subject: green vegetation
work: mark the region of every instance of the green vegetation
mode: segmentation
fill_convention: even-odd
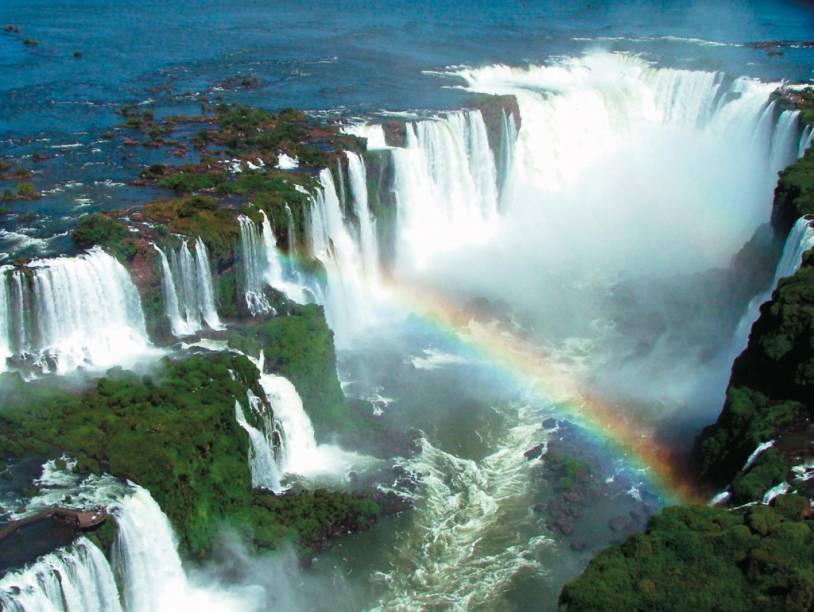
[[[95,213],[81,218],[70,235],[77,247],[84,249],[95,245],[104,246],[114,246],[130,236],[126,226],[120,221],[101,213]]]
[[[312,419],[318,439],[325,440],[330,433],[342,432],[361,426],[360,422],[352,418],[349,408],[336,376],[336,359],[332,332],[325,321],[322,308],[316,305],[306,305],[293,307],[288,315],[276,317],[248,328],[242,337],[233,338],[230,344],[244,351],[256,354],[263,348],[269,370],[283,375],[295,385],[302,399],[306,411]]]
[[[33,183],[27,182],[23,182],[16,185],[16,197],[19,199],[32,200],[41,198],[41,194],[37,191]]]
[[[221,206],[215,198],[204,196],[189,196],[167,200],[156,200],[146,205],[143,210],[144,217],[150,221],[165,224],[170,231],[200,237],[215,254],[228,253],[239,240],[239,227],[234,212]]]
[[[108,472],[119,477],[128,478],[148,489],[169,517],[178,532],[184,549],[199,559],[205,555],[219,529],[228,524],[251,536],[259,547],[274,547],[282,537],[296,537],[303,545],[316,546],[326,537],[369,526],[378,511],[378,506],[367,499],[343,493],[322,491],[296,493],[280,497],[252,491],[248,460],[248,437],[235,421],[235,401],[245,402],[248,388],[260,393],[256,369],[245,357],[232,355],[194,356],[182,361],[165,359],[159,372],[142,377],[115,369],[84,393],[71,393],[44,384],[26,384],[18,379],[0,412],[0,457],[37,453],[55,456],[65,452],[76,458],[81,472]],[[247,418],[254,418],[247,409]]]
[[[775,439],[782,430],[804,420],[807,412],[803,404],[792,401],[770,401],[766,395],[746,387],[731,387],[728,391],[726,404],[716,423],[706,428],[699,439],[696,455],[700,476],[718,487],[730,482],[743,467],[747,459],[759,444]],[[762,495],[769,486],[776,483],[776,479],[755,496],[745,499],[739,496],[737,502],[749,501]]]
[[[758,506],[741,513],[706,507],[670,507],[652,518],[645,533],[632,536],[624,543],[606,550],[592,560],[582,576],[565,587],[560,597],[560,610],[584,610],[809,610],[814,603],[814,521],[800,517],[808,501],[790,494],[779,499],[776,507]]]
[[[775,229],[780,235],[785,236],[796,220],[800,217],[807,214],[814,214],[814,148],[809,148],[803,158],[788,168],[780,172],[778,184],[775,191],[772,219]]]

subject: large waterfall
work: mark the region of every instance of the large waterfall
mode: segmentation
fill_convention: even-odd
[[[180,337],[193,334],[202,329],[204,323],[211,329],[217,330],[223,328],[215,306],[212,276],[206,247],[199,236],[194,243],[195,256],[191,253],[187,241],[183,241],[179,247],[171,250],[169,260],[162,249],[155,245],[162,265],[162,286],[166,315],[169,321],[173,335]]]
[[[487,240],[494,232],[498,214],[498,189],[496,165],[488,141],[486,127],[480,111],[459,111],[436,119],[407,124],[405,147],[392,149],[395,172],[394,189],[398,210],[398,237],[397,252],[401,265],[407,257],[411,263],[424,268],[437,252]]]
[[[117,587],[111,567],[101,550],[86,538],[80,537],[73,545],[46,555],[24,569],[8,573],[0,582],[0,602],[2,609],[11,612],[118,612],[122,610]]]
[[[471,91],[516,96],[521,118],[507,186],[512,195],[504,208],[505,223],[493,243],[508,251],[510,243],[520,262],[533,266],[579,273],[613,272],[633,269],[653,272],[695,270],[724,265],[768,215],[776,173],[795,159],[801,131],[796,111],[779,112],[769,98],[778,85],[745,78],[731,79],[720,73],[657,68],[634,56],[594,53],[544,66],[521,69],[499,66],[450,73],[464,80]],[[436,205],[422,204],[436,215],[437,225],[446,219],[438,210],[449,197],[427,197]],[[425,252],[439,237],[419,235],[413,242]],[[530,241],[539,247],[532,260],[527,259],[524,245]],[[411,259],[421,259],[420,254],[404,254]]]
[[[23,268],[3,268],[0,286],[0,356],[20,360],[46,371],[64,373],[79,367],[104,368],[133,361],[148,352],[149,346],[139,294],[126,269],[114,258],[99,248],[94,248],[79,256],[34,260]],[[5,369],[7,365],[5,359],[0,368]]]
[[[148,491],[136,485],[104,487],[97,490],[98,502],[105,504],[115,517],[118,531],[110,563],[98,547],[82,536],[70,546],[42,557],[24,569],[7,574],[0,582],[0,602],[5,610],[24,612],[82,612],[86,611],[173,612],[183,609],[234,611],[254,609],[257,603],[246,597],[246,593],[233,592],[216,585],[197,583],[184,570],[178,551],[178,544],[170,522]]]
[[[372,315],[370,285],[366,279],[363,251],[361,241],[357,240],[344,216],[330,170],[324,169],[319,174],[320,186],[310,206],[307,231],[309,253],[320,261],[325,270],[327,285],[324,300],[328,321],[336,335],[337,343],[344,344],[352,334],[371,320]],[[361,193],[357,190],[354,195],[361,198]]]
[[[240,597],[214,585],[197,584],[185,573],[178,551],[177,540],[169,520],[147,490],[135,485],[133,492],[114,504],[112,508],[118,527],[118,533],[113,552],[113,563],[115,571],[123,583],[122,600],[126,612],[147,612],[164,611],[169,612],[183,609],[206,610],[245,610],[254,608]]]

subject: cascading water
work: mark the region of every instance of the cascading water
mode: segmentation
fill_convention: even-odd
[[[373,296],[366,282],[362,253],[359,245],[353,238],[344,217],[330,171],[323,168],[319,176],[321,186],[311,203],[307,233],[309,252],[321,262],[325,270],[327,285],[324,300],[327,319],[336,336],[337,343],[343,345],[358,330],[372,320],[371,300]]]
[[[79,367],[105,368],[118,364],[125,364],[147,354],[150,350],[139,294],[126,269],[114,258],[97,247],[80,256],[34,260],[25,269],[3,270],[0,304],[0,315],[3,319],[0,329],[6,332],[0,346],[7,357],[20,358],[46,371],[64,373]]]
[[[814,129],[810,125],[806,125],[801,136],[798,149],[798,157],[802,157],[811,145],[814,137]]]
[[[509,176],[511,176],[514,159],[514,152],[516,144],[517,132],[517,128],[514,114],[505,110],[501,110],[501,127],[500,125],[501,140],[499,144],[498,165],[497,171],[500,208],[502,211],[511,199]]]
[[[242,259],[241,263],[243,274],[243,291],[247,306],[251,314],[255,316],[272,312],[272,307],[264,292],[264,282],[265,268],[267,261],[263,252],[261,238],[254,222],[248,217],[242,215],[238,217],[240,232],[240,242]]]
[[[569,275],[626,270],[675,273],[724,266],[767,215],[777,171],[792,160],[800,129],[792,113],[777,113],[769,98],[778,85],[745,78],[731,80],[720,73],[657,68],[636,57],[618,54],[594,53],[549,65],[518,69],[502,66],[453,72],[474,92],[516,96],[521,118],[508,185],[512,195],[505,203],[500,231],[489,244],[511,250],[526,266],[564,271]],[[401,259],[424,258],[435,243],[445,244],[456,238],[431,236],[424,242],[420,235],[412,241],[419,254],[402,253]],[[443,200],[438,192],[422,204],[427,212]],[[402,180],[396,173],[397,198],[404,199],[397,191],[419,181]],[[522,246],[529,241],[539,246],[530,261]],[[494,258],[518,263],[499,253],[490,254]],[[688,251],[686,244],[700,245]]]
[[[259,229],[253,220],[243,215],[238,217],[240,227],[244,298],[251,315],[256,316],[273,312],[273,308],[264,291],[266,284],[283,293],[290,299],[299,303],[308,303],[309,288],[301,282],[299,272],[293,264],[286,267],[285,259],[277,245],[277,241],[270,221],[265,212],[261,211],[262,221]],[[293,232],[293,219],[289,219],[289,231]],[[290,246],[293,238],[289,236]]]
[[[166,315],[169,320],[173,335],[180,337],[193,334],[202,329],[204,322],[211,329],[218,330],[223,328],[215,306],[212,278],[207,251],[201,239],[197,238],[195,242],[195,255],[193,256],[186,241],[170,252],[171,263],[161,248],[154,244],[161,260],[162,272],[162,287]]]
[[[814,247],[814,220],[802,216],[795,224],[787,237],[780,260],[777,265],[771,285],[751,300],[739,322],[733,339],[732,348],[730,352],[731,360],[738,356],[747,346],[750,330],[760,314],[760,306],[770,299],[781,279],[791,276],[798,270],[802,262],[802,257],[805,252]]]
[[[274,417],[278,421],[282,439],[281,452],[281,472],[308,477],[335,474],[342,475],[353,465],[364,463],[365,457],[346,451],[337,446],[328,444],[317,444],[314,429],[310,418],[304,409],[300,396],[293,384],[286,377],[265,373],[259,378],[266,397],[274,412]]]
[[[85,508],[104,506],[116,517],[117,535],[112,552],[112,563],[88,538],[80,537],[71,545],[44,556],[23,569],[6,574],[0,582],[0,602],[4,610],[23,612],[82,612],[87,611],[110,612],[173,612],[183,609],[244,612],[258,607],[263,598],[258,596],[259,590],[249,588],[227,589],[220,585],[212,585],[210,580],[198,582],[184,571],[178,551],[178,543],[169,520],[147,490],[131,483],[125,485],[109,476],[91,477],[81,483],[73,473],[51,474],[52,479],[64,485],[59,496],[60,501],[68,493]]]
[[[0,582],[0,606],[5,611],[30,612],[121,612],[122,608],[114,576],[106,557],[94,544],[83,536],[70,546],[42,557],[24,569],[7,574]]]
[[[405,148],[392,148],[394,167],[394,189],[397,206],[398,234],[397,257],[401,265],[409,263],[422,269],[437,252],[485,241],[493,234],[498,214],[498,195],[497,172],[493,155],[489,147],[485,123],[480,111],[458,111],[436,119],[406,124]]]
[[[286,474],[310,477],[337,475],[342,476],[353,465],[361,465],[368,458],[343,450],[336,445],[317,444],[314,428],[295,386],[285,377],[265,372],[265,358],[262,352],[259,359],[248,357],[260,372],[259,380],[265,396],[265,401],[250,392],[248,399],[252,412],[263,422],[263,430],[257,429],[247,422],[240,403],[236,402],[236,418],[241,427],[248,433],[252,447],[250,457],[253,486],[266,488],[278,493],[285,489],[280,483]],[[266,407],[271,406],[273,418]]]
[[[254,608],[238,596],[222,589],[193,584],[184,570],[178,551],[178,543],[169,520],[147,490],[133,484],[132,492],[112,505],[111,509],[116,518],[118,533],[113,550],[113,567],[123,586],[122,593],[124,606],[127,612],[141,612],[172,611],[184,609],[207,610],[244,610]]]
[[[263,423],[263,430],[252,426],[247,420],[240,402],[235,401],[235,413],[238,424],[247,432],[250,441],[249,460],[253,488],[265,488],[277,493],[282,492],[280,461],[276,458],[274,439],[281,439],[281,435],[275,435],[276,425],[262,401],[255,395],[250,392],[248,401],[252,411]]]
[[[365,278],[369,286],[378,283],[380,270],[376,222],[369,209],[366,171],[364,162],[361,156],[351,152],[347,153],[350,190],[353,206],[353,210],[359,225],[359,245],[363,261]]]

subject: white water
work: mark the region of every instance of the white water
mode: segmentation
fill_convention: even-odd
[[[734,335],[730,356],[734,359],[746,348],[752,326],[760,316],[760,309],[763,304],[770,299],[781,279],[791,276],[798,270],[802,262],[802,255],[809,249],[814,248],[814,231],[811,220],[800,218],[794,225],[787,238],[771,284],[767,289],[756,296],[751,300],[739,322]]]
[[[785,482],[783,482],[770,488],[764,495],[761,501],[762,504],[766,505],[771,503],[778,496],[786,494],[791,488],[789,484]]]
[[[169,321],[173,335],[180,337],[193,334],[202,329],[204,322],[211,329],[218,330],[223,328],[215,306],[211,269],[206,248],[201,239],[197,238],[195,242],[195,255],[193,256],[186,241],[170,252],[171,264],[162,249],[154,245],[159,255],[162,268],[162,289],[165,307],[165,313]]]
[[[366,139],[366,146],[367,150],[384,150],[392,148],[387,145],[384,130],[380,124],[358,124],[346,126],[342,129],[343,132],[354,135],[358,137]]]
[[[493,156],[488,144],[486,128],[480,111],[458,111],[437,119],[406,124],[405,148],[391,149],[394,165],[394,188],[397,206],[398,230],[397,258],[399,266],[424,269],[436,254],[486,240],[493,235],[498,213],[498,196],[497,173]]]
[[[242,215],[238,217],[240,228],[240,243],[242,259],[243,283],[243,291],[247,306],[252,316],[256,316],[270,313],[274,310],[265,293],[265,287],[269,286],[283,293],[290,299],[299,303],[307,303],[309,290],[301,281],[296,269],[287,270],[283,254],[278,247],[276,237],[270,221],[265,212],[261,210],[262,220],[260,228],[248,217]],[[289,228],[293,227],[292,219],[289,219]],[[291,215],[288,207],[287,214]]]
[[[0,604],[4,610],[22,612],[118,612],[122,610],[118,591],[111,568],[103,554],[94,544],[84,537],[80,537],[74,544],[44,556],[24,569],[6,574],[0,582]]]
[[[178,551],[178,543],[169,520],[147,490],[134,485],[133,492],[115,503],[111,508],[117,519],[118,533],[113,552],[113,567],[123,583],[122,599],[127,612],[175,612],[179,610],[222,611],[255,609],[245,598],[243,593],[233,592],[220,585],[199,584],[188,576],[183,567]]]
[[[743,473],[744,472],[749,469],[761,454],[765,451],[774,446],[775,442],[774,440],[769,440],[771,441],[764,442],[758,445],[755,449],[749,456],[742,469]]]
[[[742,78],[730,81],[719,73],[654,68],[637,57],[602,53],[519,70],[502,65],[456,72],[472,91],[517,96],[521,120],[509,180],[510,194],[499,230],[483,253],[467,252],[468,262],[476,257],[489,268],[469,267],[483,278],[510,277],[508,270],[560,270],[574,278],[599,273],[631,272],[674,273],[725,266],[761,222],[767,219],[777,171],[791,160],[800,133],[795,113],[782,114],[776,128],[773,109],[769,109],[769,95],[778,85]],[[414,255],[402,254],[420,260],[457,237],[415,233],[411,239]],[[542,287],[529,287],[530,280],[523,274],[514,274],[527,297],[538,299]],[[434,262],[436,268],[461,269],[461,261]],[[446,198],[430,196],[423,209],[431,210]],[[434,224],[443,223],[443,215],[436,216]],[[521,290],[512,287],[512,297]]]
[[[353,335],[372,321],[374,295],[366,281],[361,245],[354,239],[344,217],[337,192],[330,171],[323,168],[319,176],[321,186],[312,201],[307,227],[308,248],[311,255],[320,261],[326,272],[326,291],[323,299],[329,324],[334,331],[337,344],[345,345]]]
[[[99,369],[130,364],[151,353],[139,294],[126,269],[114,258],[97,247],[80,256],[33,260],[26,269],[4,270],[0,290],[0,331],[6,332],[0,343],[0,351],[7,356],[24,357],[43,370],[62,374],[80,367]],[[7,367],[4,361],[0,369]]]
[[[810,126],[806,125],[801,136],[799,146],[798,153],[798,157],[802,157],[811,145],[814,137],[814,129]]]
[[[503,210],[511,201],[512,196],[509,178],[511,176],[514,163],[514,155],[518,130],[517,129],[515,118],[513,113],[503,110],[501,113],[501,141],[499,145],[498,164],[498,186],[500,209]]]
[[[264,488],[280,494],[283,490],[281,483],[281,471],[279,467],[279,462],[275,454],[274,435],[273,437],[274,423],[260,400],[252,394],[249,398],[249,404],[253,412],[260,418],[264,425],[263,430],[253,427],[247,420],[240,402],[235,401],[235,413],[238,424],[247,432],[250,441],[249,456],[249,463],[253,488]]]
[[[375,285],[379,283],[380,269],[376,221],[369,209],[368,201],[367,178],[365,164],[361,156],[351,152],[347,152],[349,182],[354,214],[359,224],[359,243],[364,269],[365,280],[370,285]]]
[[[535,559],[535,550],[552,543],[548,538],[523,536],[521,526],[528,518],[531,464],[524,459],[522,451],[540,440],[541,430],[537,414],[522,407],[516,416],[517,425],[510,429],[494,453],[477,462],[457,457],[440,449],[423,438],[421,453],[405,467],[420,479],[420,488],[416,495],[411,532],[399,539],[391,559],[391,567],[377,576],[386,586],[387,591],[374,610],[413,610],[430,608],[459,610],[474,609],[501,609],[500,594],[518,573],[542,574],[546,571]],[[514,525],[515,529],[506,534],[506,525]]]
[[[284,377],[268,373],[262,373],[260,378],[266,397],[274,412],[275,419],[279,424],[279,429],[282,439],[280,458],[281,472],[311,478],[334,475],[342,477],[354,466],[361,466],[369,462],[369,458],[342,449],[338,446],[330,444],[317,444],[313,425],[303,406],[302,400],[293,384]]]

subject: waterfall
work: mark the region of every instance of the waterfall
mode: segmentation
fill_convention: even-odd
[[[170,251],[171,263],[162,249],[154,245],[159,255],[162,269],[162,289],[165,307],[165,313],[169,321],[173,335],[179,337],[193,334],[202,329],[204,321],[210,329],[217,330],[224,329],[215,306],[211,269],[206,248],[199,236],[195,241],[195,256],[190,250],[186,240],[176,249]]]
[[[13,354],[12,350],[14,341],[12,334],[14,327],[13,323],[11,319],[12,313],[13,295],[7,279],[7,274],[13,270],[13,266],[0,266],[0,308],[0,371],[4,370],[4,365],[7,358]]]
[[[275,374],[261,373],[260,383],[273,410],[275,419],[278,423],[282,439],[280,464],[284,473],[312,477],[320,475],[336,474],[341,475],[353,465],[363,463],[367,458],[344,450],[337,446],[328,444],[317,444],[314,429],[310,418],[304,408],[301,398],[294,385],[286,378]]]
[[[247,432],[250,441],[249,460],[253,488],[266,488],[278,494],[283,490],[281,486],[281,472],[275,455],[273,434],[275,426],[260,398],[249,392],[249,404],[254,414],[260,417],[264,425],[263,431],[254,427],[247,421],[241,403],[236,400],[235,405],[236,421]]]
[[[248,402],[253,414],[262,422],[262,428],[255,427],[248,422],[240,402],[235,402],[235,414],[238,424],[247,432],[250,442],[249,463],[252,476],[252,487],[265,488],[280,494],[286,487],[280,484],[285,474],[313,477],[337,475],[342,476],[352,466],[366,462],[368,458],[342,450],[339,446],[317,443],[312,422],[294,385],[285,377],[265,372],[265,358],[262,351],[258,359],[230,349],[246,356],[257,367],[264,398],[259,397],[248,391]]]
[[[213,329],[224,329],[216,310],[212,282],[212,276],[206,247],[201,238],[199,236],[195,242],[195,246],[197,270],[197,279],[198,291],[201,315],[209,327]]]
[[[377,283],[379,276],[379,261],[376,222],[369,209],[368,201],[367,178],[364,161],[360,155],[351,152],[347,152],[349,180],[354,213],[359,223],[359,244],[361,252],[365,276],[368,283]]]
[[[7,356],[24,359],[45,371],[53,371],[61,374],[80,367],[106,368],[118,364],[126,364],[150,351],[139,294],[126,269],[114,258],[98,247],[94,248],[79,256],[35,260],[22,269],[5,268],[2,272],[0,296],[0,330],[5,333],[0,345]]]
[[[249,312],[254,316],[270,313],[274,310],[265,295],[263,281],[267,261],[263,252],[261,238],[254,222],[242,214],[238,218],[240,229],[240,239],[244,288],[244,295]]]
[[[310,253],[320,261],[325,268],[327,285],[324,300],[326,316],[339,344],[346,343],[350,336],[369,322],[372,315],[370,305],[371,296],[366,285],[362,253],[359,245],[353,238],[345,221],[330,171],[324,168],[319,175],[321,186],[311,203],[307,233]]]
[[[153,243],[154,248],[158,252],[162,270],[162,291],[165,308],[165,313],[169,320],[173,335],[178,336],[188,335],[195,332],[188,325],[187,321],[181,316],[179,305],[178,297],[173,274],[168,260],[163,250]]]
[[[294,221],[293,214],[289,205],[287,203],[285,206],[288,228],[287,235],[289,253],[295,253],[297,244],[296,239],[296,227]]]
[[[493,155],[489,147],[485,124],[480,111],[458,111],[436,119],[406,124],[406,148],[392,148],[394,167],[394,187],[397,205],[398,238],[397,255],[400,264],[407,262],[420,268],[427,265],[435,253],[467,244],[482,242],[492,235],[498,212],[498,193],[497,172]]]
[[[801,217],[797,221],[788,235],[770,287],[753,298],[748,305],[736,328],[730,353],[733,360],[747,347],[750,330],[759,317],[762,304],[769,300],[781,279],[793,275],[799,268],[802,262],[802,257],[805,252],[814,247],[814,221],[805,217]]]
[[[498,186],[500,209],[503,210],[511,199],[511,194],[508,187],[510,185],[509,178],[511,174],[514,158],[514,150],[516,145],[517,129],[514,114],[503,109],[501,112],[501,124],[500,128],[501,138],[499,149]]]
[[[806,125],[804,128],[799,141],[798,157],[802,157],[805,153],[807,149],[811,146],[814,135],[814,130],[810,125]]]
[[[366,148],[368,151],[375,150],[384,150],[392,148],[386,144],[386,140],[384,130],[381,124],[357,124],[342,127],[342,132],[366,139]]]
[[[169,520],[147,490],[133,484],[131,493],[118,501],[111,508],[118,526],[118,532],[113,551],[113,566],[123,586],[123,601],[126,612],[170,612],[183,609],[202,610],[238,610],[250,608],[246,602],[208,581],[203,585],[194,584],[184,570],[178,551],[178,543]]]
[[[83,536],[71,545],[44,556],[22,570],[7,573],[0,582],[0,607],[8,611],[30,612],[43,611],[66,612],[121,612],[122,608],[119,599],[119,595],[112,571],[104,555],[94,544]]]
[[[654,273],[696,271],[724,265],[764,219],[779,169],[792,160],[800,129],[796,111],[779,112],[769,98],[778,85],[714,72],[657,68],[639,57],[607,53],[592,53],[523,69],[502,66],[457,70],[449,74],[465,79],[471,92],[515,96],[523,124],[511,125],[516,117],[505,111],[497,116],[499,138],[493,155],[488,146],[481,112],[465,111],[405,124],[405,146],[388,148],[393,164],[393,189],[396,206],[396,274],[438,274],[463,267],[464,252],[496,250],[478,254],[488,261],[506,261],[515,254],[522,264],[548,270],[574,269],[574,273],[614,273],[643,267]],[[348,126],[345,131],[368,139],[371,148],[381,148],[382,126]],[[638,239],[630,239],[631,227],[638,228]],[[703,244],[688,254],[686,244]],[[546,258],[532,263],[529,257]]]
[[[271,222],[265,211],[260,210],[262,221],[259,230],[253,220],[245,216],[239,217],[244,288],[244,294],[250,313],[255,316],[271,313],[274,309],[268,300],[264,290],[266,284],[281,292],[289,299],[298,303],[307,303],[309,288],[301,281],[299,272],[293,263],[286,265],[285,257],[279,248]],[[293,220],[290,209],[286,206],[289,217],[289,245],[293,240]]]
[[[779,114],[771,135],[770,166],[775,173],[780,171],[797,160],[800,146],[799,111],[784,111]]]

